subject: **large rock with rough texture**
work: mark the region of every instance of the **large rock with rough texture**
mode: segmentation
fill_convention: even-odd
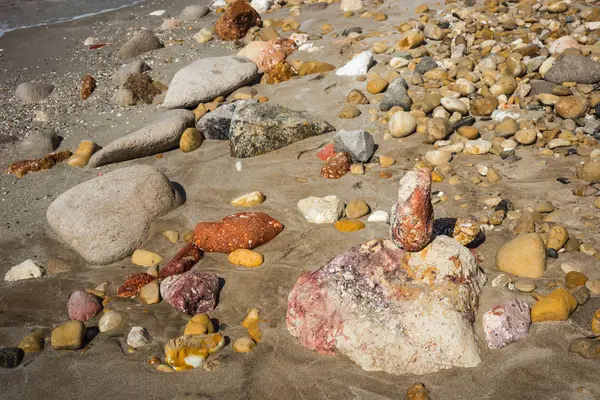
[[[189,271],[182,274],[174,275],[168,277],[161,282],[160,289],[161,296],[165,301],[178,310],[192,316],[198,314],[211,312],[216,306],[219,289],[219,279],[216,274],[207,272],[193,271]]]
[[[231,56],[203,58],[188,65],[177,72],[172,80],[162,105],[166,108],[185,108],[194,107],[203,102],[211,101],[220,96],[224,96],[249,83],[258,77],[258,69],[255,63],[245,57]]]
[[[391,237],[393,242],[398,246],[408,251],[418,251],[424,248],[428,244],[431,239],[433,228],[433,209],[430,196],[431,186],[431,175],[429,170],[425,168],[418,169],[420,170],[407,172],[400,181],[400,185],[398,193],[398,202],[393,206],[391,216]]]
[[[250,157],[270,152],[306,138],[323,134],[334,130],[335,128],[325,121],[314,117],[305,112],[289,110],[279,105],[268,103],[252,103],[239,105],[236,109],[230,127],[230,134],[231,156],[241,158]]]
[[[406,373],[423,374],[457,366],[472,367],[480,363],[479,351],[472,329],[480,287],[486,279],[470,251],[452,238],[441,236],[420,252],[411,253],[397,247],[390,241],[373,240],[352,248],[346,252],[337,256],[322,268],[301,275],[289,295],[286,321],[289,332],[300,340],[304,346],[323,354],[342,353],[366,370],[402,374]]]
[[[542,238],[538,233],[530,233],[521,235],[503,245],[498,251],[496,255],[496,267],[501,271],[510,273],[517,276],[536,279],[541,277],[545,273],[547,263],[546,254],[546,247]]]
[[[484,314],[482,320],[484,333],[486,342],[489,348],[494,349],[498,349],[517,341],[527,336],[531,322],[530,309],[529,305],[523,299],[512,299],[500,305],[495,306]]]
[[[342,215],[344,211],[344,204],[336,195],[330,195],[321,198],[313,196],[299,200],[297,204],[299,210],[308,222],[319,224],[332,223],[336,222]]]
[[[178,205],[179,197],[170,182],[161,172],[150,166],[138,165],[116,170],[78,185],[57,197],[49,206],[46,215],[50,226],[56,234],[90,264],[108,264],[125,258],[141,245],[148,231],[150,224],[154,219],[167,213]]]
[[[237,106],[249,102],[257,103],[257,100],[243,100],[223,105],[219,107],[214,111],[207,113],[198,120],[195,127],[203,134],[205,139],[214,140],[229,140],[229,135],[231,123],[235,110]]]
[[[194,242],[197,247],[207,252],[231,253],[233,251],[239,249],[252,249],[268,242],[276,237],[283,229],[283,225],[278,221],[267,214],[260,212],[242,212],[228,216],[217,222],[202,222],[197,224],[194,230]]]
[[[365,130],[347,131],[342,130],[337,133],[334,140],[335,144],[335,152],[347,152],[351,157],[354,162],[366,162],[370,160],[375,151],[375,142],[373,136]]]
[[[587,84],[592,84],[600,82],[600,64],[590,58],[576,54],[565,55],[555,62],[545,75],[543,79],[557,84],[561,84],[564,82],[573,82]]]
[[[76,291],[71,294],[67,305],[69,318],[73,320],[86,321],[95,317],[103,308],[101,299],[93,294],[83,291]]]
[[[182,133],[188,128],[194,126],[194,116],[193,112],[186,110],[173,110],[160,115],[155,121],[134,132],[119,138],[111,142],[93,155],[88,162],[88,166],[95,167],[152,155],[169,150],[178,146]]]
[[[39,102],[47,98],[52,93],[54,89],[54,85],[50,84],[38,83],[30,82],[26,82],[21,84],[17,86],[15,93],[16,97],[22,102],[26,104],[34,104]]]
[[[159,39],[156,37],[152,31],[144,30],[137,33],[122,46],[116,54],[117,59],[126,60],[133,58],[150,51],[162,48],[163,46]]]
[[[390,84],[385,94],[383,99],[380,103],[379,107],[381,111],[389,111],[393,107],[397,106],[402,108],[403,110],[408,111],[410,110],[412,104],[412,100],[408,94],[408,86],[406,82],[403,77],[398,77]]]
[[[229,41],[242,39],[250,29],[250,28],[261,25],[261,18],[258,12],[243,0],[239,0],[232,4],[228,10],[219,17],[215,24],[215,33],[220,39]]]

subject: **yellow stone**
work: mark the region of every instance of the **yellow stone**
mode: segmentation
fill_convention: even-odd
[[[386,90],[389,84],[390,83],[386,80],[382,78],[376,78],[369,81],[366,88],[369,93],[372,94],[377,94],[382,92]]]
[[[461,178],[455,175],[449,178],[448,183],[451,185],[457,185],[461,183]]]
[[[362,222],[357,220],[342,220],[335,222],[334,226],[338,231],[343,232],[351,232],[358,231],[364,228],[365,226],[366,225]]]
[[[415,13],[419,14],[428,12],[429,10],[429,9],[428,5],[424,4],[419,6],[415,9]]]
[[[232,206],[245,207],[251,207],[263,203],[265,200],[265,196],[261,192],[257,191],[253,191],[245,194],[241,196],[234,198],[231,202]]]
[[[207,314],[197,314],[188,321],[184,330],[184,335],[195,335],[208,334],[214,333],[215,330],[211,320],[210,319]]]
[[[246,267],[257,267],[261,265],[264,261],[263,255],[255,251],[246,249],[238,249],[231,252],[228,256],[228,261],[235,265]]]
[[[167,363],[177,371],[198,368],[202,366],[210,354],[215,352],[222,348],[225,342],[224,338],[218,333],[213,334],[195,335],[185,335],[169,341],[165,346],[165,359]]]
[[[328,72],[336,69],[336,67],[330,64],[323,62],[311,61],[309,62],[303,62],[298,68],[298,75],[303,76],[311,74]]]
[[[352,164],[350,169],[350,173],[352,174],[361,175],[365,174],[365,169],[363,164]]]
[[[170,373],[175,372],[174,369],[167,365],[163,364],[160,364],[156,366],[156,370],[160,372]]]
[[[350,17],[354,16],[354,12],[352,11],[347,11],[343,13],[343,17],[349,18]]]
[[[188,231],[190,232],[186,232],[183,236],[183,241],[187,243],[191,243],[194,237],[194,231]]]
[[[431,180],[434,182],[442,182],[444,179],[443,175],[436,171],[432,171],[431,174]]]
[[[558,225],[554,225],[550,230],[547,245],[547,247],[558,251],[565,245],[569,237],[568,231],[565,227]]]
[[[257,99],[259,103],[264,103],[270,100],[269,99],[267,96],[259,96]]]
[[[596,208],[600,209],[600,197],[596,197],[596,198],[593,203]]]
[[[379,162],[381,167],[388,167],[394,164],[395,163],[395,159],[394,158],[389,156],[388,156],[383,155],[379,156]]]
[[[148,250],[138,249],[133,252],[131,259],[131,262],[136,265],[147,267],[153,266],[159,264],[163,258],[158,254]]]
[[[259,309],[255,307],[248,309],[248,314],[242,323],[242,324],[248,331],[249,335],[254,341],[258,343],[262,340],[262,332],[261,332],[258,324],[259,322]]]
[[[575,297],[563,288],[558,288],[548,295],[540,298],[540,299],[531,309],[531,318],[532,322],[557,321],[566,321],[577,306],[577,301]]]
[[[194,114],[196,123],[201,117],[205,115],[208,111],[202,103],[197,106],[197,108],[193,110]]]
[[[321,34],[324,34],[322,35],[329,33],[333,31],[333,27],[331,24],[327,23],[326,23],[322,25]]]
[[[256,347],[256,343],[249,337],[244,337],[236,339],[232,346],[234,350],[235,351],[239,353],[246,353],[251,351]]]
[[[591,329],[594,335],[600,335],[600,308],[595,311],[595,312],[592,319],[591,325]]]
[[[566,284],[567,288],[574,288],[585,285],[586,283],[589,279],[585,274],[575,271],[571,271],[566,274],[565,279]]]
[[[67,160],[67,164],[74,167],[82,167],[86,166],[89,160],[94,153],[98,148],[97,144],[90,140],[85,140],[80,143],[78,147],[71,157]]]
[[[197,149],[201,146],[204,140],[204,136],[200,132],[198,129],[192,127],[186,129],[182,134],[180,141],[179,146],[182,152],[187,153]]]
[[[40,352],[44,349],[44,343],[45,335],[43,329],[37,329],[32,332],[23,339],[17,347],[23,350],[25,353]]]
[[[177,242],[179,238],[179,232],[178,232],[174,230],[167,230],[162,233],[165,238],[170,242],[174,244],[177,243]]]

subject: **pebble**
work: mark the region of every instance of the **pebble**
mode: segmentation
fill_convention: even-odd
[[[554,211],[554,207],[551,201],[542,201],[544,202],[537,203],[534,208],[535,213],[536,212],[543,213],[549,213]]]
[[[232,264],[245,267],[257,267],[263,264],[264,258],[262,254],[255,251],[250,250],[246,249],[238,249],[231,252],[228,256],[228,261]]]
[[[168,231],[164,231],[162,234],[170,243],[175,244],[179,239],[179,232],[175,230],[166,230]]]
[[[581,96],[562,96],[557,102],[554,107],[556,114],[565,119],[574,119],[584,117],[589,106],[589,102],[585,98]]]
[[[363,164],[352,164],[350,169],[350,173],[353,174],[357,175],[361,175],[365,174],[365,169]]]
[[[77,290],[70,295],[67,306],[69,318],[73,320],[83,321],[87,321],[95,317],[103,308],[102,299],[95,295],[81,290]]]
[[[297,205],[299,210],[308,222],[319,224],[328,224],[333,223],[340,218],[344,210],[344,204],[336,195],[330,195],[321,198],[313,196],[300,200]]]
[[[16,368],[21,362],[24,356],[24,351],[19,348],[14,347],[10,348],[0,348],[0,368]]]
[[[495,169],[490,167],[486,175],[487,178],[490,183],[495,183],[499,182],[502,178],[502,177]]]
[[[55,328],[51,334],[51,345],[56,350],[76,350],[82,348],[85,325],[80,321],[72,320]]]
[[[43,350],[45,342],[45,334],[44,330],[40,329],[36,329],[29,334],[21,341],[17,347],[21,349],[26,353],[40,352]]]
[[[478,138],[479,136],[479,131],[476,127],[472,126],[461,126],[457,131],[460,135],[470,140],[474,140]]]
[[[370,214],[367,220],[369,222],[388,222],[389,220],[389,213],[385,211],[381,210],[377,210]]]
[[[160,286],[158,280],[154,280],[141,287],[139,294],[140,299],[143,303],[148,304],[156,304],[160,302]],[[154,276],[156,275],[151,275]]]
[[[181,136],[179,143],[179,146],[182,152],[186,153],[191,152],[195,150],[201,146],[204,140],[204,137],[200,131],[194,127],[185,129]]]
[[[355,199],[348,203],[345,210],[347,217],[353,219],[357,219],[362,217],[366,215],[371,211],[367,203],[362,199]]]
[[[566,243],[569,237],[567,229],[559,225],[555,225],[550,229],[547,241],[547,246],[549,249],[553,249],[557,251],[561,249]]]
[[[133,348],[136,349],[145,345],[150,342],[150,336],[146,329],[142,327],[138,326],[132,328],[127,337],[127,344]]]
[[[514,287],[519,291],[524,293],[528,293],[532,292],[536,289],[536,285],[534,281],[529,279],[520,279],[515,282]]]
[[[335,222],[334,226],[338,231],[343,232],[353,232],[358,231],[364,228],[365,226],[366,225],[362,222],[357,220],[342,220]]]
[[[338,115],[338,118],[343,119],[353,119],[358,117],[361,115],[361,111],[356,107],[352,105],[345,105]]]
[[[369,51],[364,51],[356,56],[351,60],[347,62],[344,66],[336,70],[335,74],[339,76],[356,76],[365,75],[371,62],[373,58],[373,53]]]
[[[391,117],[388,125],[391,135],[396,138],[400,138],[408,136],[415,132],[417,128],[417,122],[415,118],[409,113],[404,111],[397,111]]]
[[[240,353],[244,353],[251,352],[256,346],[256,342],[249,337],[243,337],[236,339],[233,344],[232,347],[236,352]]]
[[[240,196],[235,198],[231,201],[231,205],[239,207],[251,207],[263,203],[265,200],[265,196],[259,191],[253,191]]]
[[[381,167],[388,167],[394,164],[395,164],[396,160],[392,157],[384,155],[380,155],[379,158],[379,163]]]
[[[596,294],[600,294],[600,280],[588,280],[585,285],[590,291],[591,293]]]
[[[578,305],[582,305],[586,303],[589,299],[590,297],[590,291],[584,286],[580,286],[576,288],[571,290],[572,295],[576,298]]]
[[[515,135],[514,136],[515,140],[520,144],[527,145],[531,145],[536,142],[537,138],[537,131],[534,129],[522,129],[518,131],[517,131]]]
[[[207,314],[203,313],[193,316],[188,322],[184,330],[184,335],[191,335],[210,334],[215,332],[215,328],[212,322]]]
[[[42,265],[36,261],[29,259],[17,265],[10,268],[6,273],[4,279],[6,281],[15,281],[31,279],[38,278],[44,275],[45,271]]]
[[[577,301],[575,297],[563,288],[558,288],[548,295],[540,298],[537,303],[535,303],[531,309],[531,318],[532,322],[556,321],[566,321],[577,306]]]
[[[495,132],[497,136],[507,138],[512,136],[519,130],[519,126],[515,119],[509,117],[505,117],[500,123],[495,126]]]
[[[527,233],[519,236],[504,244],[498,251],[496,255],[496,267],[500,270],[521,277],[539,279],[544,273],[546,269],[546,247],[540,235],[536,233]]]
[[[492,147],[492,143],[490,141],[482,139],[478,139],[474,140],[470,140],[465,143],[464,152],[468,154],[478,155],[483,154],[487,154]]]
[[[586,285],[587,281],[589,280],[587,276],[584,274],[580,272],[575,271],[571,271],[566,274],[565,279],[565,283],[567,288],[575,288],[577,287]]]
[[[140,249],[136,249],[133,253],[131,257],[131,262],[136,265],[140,266],[147,267],[153,266],[158,264],[164,259],[160,255],[154,252],[147,250]]]
[[[98,324],[99,331],[102,333],[109,332],[115,330],[119,328],[123,322],[125,316],[122,312],[116,311],[109,311],[102,316]]]
[[[389,82],[386,80],[382,78],[377,78],[370,80],[367,84],[366,88],[369,93],[372,94],[377,94],[383,92],[388,88]]]
[[[80,143],[78,147],[71,157],[67,160],[67,164],[74,167],[82,167],[86,166],[89,160],[94,153],[99,149],[98,145],[94,142],[90,140],[85,140]]]
[[[458,112],[462,115],[466,115],[468,112],[467,106],[463,102],[458,99],[451,97],[443,97],[440,101],[442,105],[447,111],[451,113]]]
[[[444,150],[430,150],[425,153],[425,159],[433,165],[438,166],[449,163],[452,158],[452,154]]]

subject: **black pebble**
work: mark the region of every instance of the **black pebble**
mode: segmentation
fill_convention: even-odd
[[[572,182],[568,179],[563,177],[559,177],[558,179],[557,177],[557,181],[561,183],[562,184],[569,184]]]
[[[502,200],[496,205],[495,210],[495,211],[499,211],[501,210],[505,212],[506,213],[509,211],[515,210],[514,209],[513,203],[508,200]]]
[[[14,368],[18,366],[21,362],[23,358],[24,354],[23,350],[18,348],[2,348],[0,351],[0,368]]]
[[[600,115],[600,103],[596,104],[594,108],[595,110],[595,114],[598,118]]]
[[[573,155],[577,154],[577,149],[575,148],[568,148],[567,151],[567,155]]]
[[[547,252],[548,257],[556,259],[558,258],[558,253],[555,249],[551,248],[549,248],[548,247]]]

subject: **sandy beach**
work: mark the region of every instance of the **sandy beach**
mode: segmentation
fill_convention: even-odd
[[[44,351],[26,354],[18,368],[0,370],[0,398],[76,398],[221,399],[402,399],[412,384],[422,381],[433,399],[509,399],[590,400],[600,398],[599,362],[568,351],[573,339],[591,336],[591,317],[600,305],[600,296],[594,293],[564,321],[532,323],[527,337],[495,351],[486,345],[481,316],[496,305],[517,297],[534,306],[533,294],[491,284],[502,273],[495,264],[498,248],[518,236],[513,230],[519,219],[505,218],[501,224],[486,223],[485,239],[474,251],[487,280],[480,293],[473,328],[482,363],[472,368],[456,367],[426,374],[394,374],[366,371],[342,354],[323,355],[304,347],[285,328],[289,294],[301,273],[320,268],[335,256],[368,240],[389,237],[390,224],[367,222],[358,232],[340,232],[330,224],[310,224],[298,210],[298,200],[311,196],[337,195],[344,203],[363,198],[372,210],[389,210],[398,200],[398,181],[434,148],[423,131],[399,139],[390,136],[385,112],[380,112],[373,94],[371,104],[358,106],[363,114],[353,119],[337,118],[351,89],[365,91],[366,81],[329,72],[295,77],[279,84],[253,82],[250,86],[273,103],[323,119],[336,128],[333,132],[301,140],[266,154],[240,159],[231,156],[228,140],[204,140],[199,148],[186,154],[178,149],[94,168],[75,168],[60,162],[50,170],[30,173],[21,178],[0,174],[0,275],[29,258],[46,266],[49,260],[64,260],[69,271],[26,280],[0,283],[0,348],[14,347],[35,328],[46,330]],[[250,269],[230,264],[226,254],[206,252],[193,270],[215,273],[222,281],[216,308],[208,314],[219,322],[219,331],[230,339],[246,335],[241,323],[250,307],[260,308],[262,339],[251,353],[235,353],[230,344],[209,357],[215,368],[161,374],[147,361],[152,357],[164,358],[164,344],[181,335],[190,317],[163,301],[153,305],[115,296],[128,275],[146,271],[126,258],[103,266],[93,265],[57,236],[45,217],[48,208],[61,194],[86,181],[135,164],[153,166],[184,191],[185,203],[152,221],[140,247],[160,254],[167,263],[185,243],[167,242],[162,232],[175,229],[182,237],[200,222],[217,221],[228,215],[247,210],[229,204],[232,198],[253,191],[261,191],[267,200],[251,209],[278,219],[285,227],[275,239],[255,249],[265,257],[262,266]],[[61,139],[57,150],[75,150],[83,139],[104,146],[147,125],[165,111],[159,102],[122,107],[115,103],[115,73],[125,62],[114,57],[123,44],[142,28],[152,30],[165,47],[142,54],[153,80],[170,86],[176,72],[197,59],[235,55],[245,44],[215,39],[201,44],[192,38],[201,28],[213,28],[220,15],[212,11],[195,21],[186,21],[177,29],[160,29],[164,19],[175,18],[191,2],[151,0],[131,7],[70,22],[6,32],[0,39],[0,167],[25,158],[20,142],[33,133],[55,132]],[[517,212],[533,214],[537,204],[550,200],[554,209],[535,218],[535,229],[543,235],[554,223],[567,227],[570,238],[598,247],[599,212],[593,197],[574,196],[573,188],[589,184],[577,178],[576,168],[591,157],[559,148],[548,156],[538,154],[541,147],[519,144],[511,155],[455,153],[442,181],[432,183],[433,198],[445,196],[433,206],[435,218],[476,216],[479,220],[495,210],[485,202],[496,197],[510,201]],[[339,2],[300,5],[300,15],[290,17],[301,23],[313,19],[310,41],[322,49],[312,52],[296,50],[286,60],[327,62],[339,69],[358,52],[372,49],[377,42],[396,43],[404,36],[397,27],[407,21],[418,21],[417,5],[428,4],[430,18],[439,21],[464,4],[398,1],[364,2],[364,9],[386,14],[387,20],[342,16]],[[67,303],[72,291],[90,289],[108,281],[106,309],[124,312],[125,319],[120,329],[96,335],[82,350],[53,350],[49,339],[52,329],[68,320]],[[386,168],[373,161],[362,176],[349,173],[340,179],[325,179],[319,174],[324,162],[314,154],[326,144],[333,143],[336,130],[368,130],[377,145],[376,156],[392,156],[396,163]],[[556,259],[548,257],[545,273],[535,280],[537,294],[546,295],[565,282],[561,264],[582,265],[589,280],[600,280],[600,259],[579,251],[560,251]],[[14,96],[17,85],[30,81],[54,84],[52,95],[36,104],[24,104]],[[153,340],[135,351],[128,351],[127,336],[132,326],[144,326]],[[96,89],[87,100],[80,100],[81,79],[88,73],[96,79]],[[498,171],[502,180],[491,183],[477,172],[478,163]],[[290,5],[261,14],[263,20],[289,18]],[[392,50],[374,56],[381,77],[394,54]],[[520,117],[535,124],[546,113],[543,105]],[[363,28],[361,40],[349,41],[341,32],[354,27]],[[108,45],[91,51],[84,41],[90,37]],[[481,133],[486,123],[498,124],[489,117],[477,117]],[[405,66],[397,71],[410,82],[412,70]],[[335,33],[320,34],[323,23],[331,24]],[[100,315],[84,323],[88,328],[97,326]],[[576,10],[595,4],[574,1]],[[165,14],[151,17],[150,12],[165,9]],[[426,92],[441,92],[440,88],[420,88]],[[145,207],[142,199],[129,207]],[[556,116],[557,130],[566,131]],[[569,178],[569,185],[556,180],[560,177]],[[277,28],[283,38],[292,34]]]

